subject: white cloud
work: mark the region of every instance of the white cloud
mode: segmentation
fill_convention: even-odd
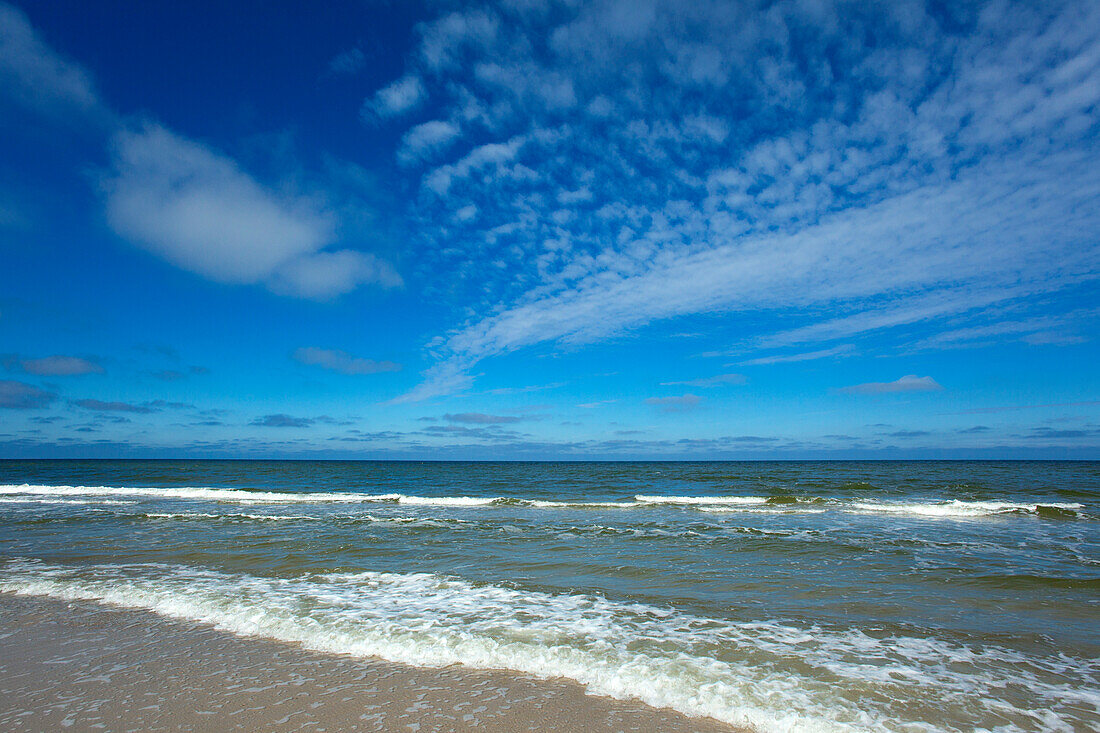
[[[678,412],[690,410],[698,406],[701,402],[703,398],[690,393],[678,396],[658,397],[646,398],[645,403],[649,405],[658,407],[663,412]]]
[[[101,103],[90,75],[80,66],[62,57],[41,40],[22,11],[8,4],[0,3],[0,95],[9,96],[20,105],[62,120],[75,116],[83,124],[97,118],[107,121],[112,115]]]
[[[414,109],[422,103],[426,97],[426,91],[419,77],[414,75],[408,75],[377,91],[364,105],[364,111],[382,118],[389,118],[404,114]]]
[[[836,347],[808,352],[804,352],[792,354],[766,356],[739,362],[739,366],[755,366],[782,363],[790,363],[827,358],[835,356],[848,356],[853,353],[854,347],[848,343]]]
[[[726,385],[741,385],[746,383],[746,378],[744,374],[731,373],[729,374],[723,374],[710,377],[683,381],[678,381],[662,382],[660,386],[692,386],[704,388],[711,388]]]
[[[387,288],[401,287],[403,280],[390,264],[370,254],[349,250],[324,251],[296,258],[281,265],[272,274],[268,284],[272,291],[281,294],[318,300],[327,300],[351,291],[360,285],[374,284]]]
[[[151,122],[131,130],[100,101],[89,74],[48,47],[35,32],[22,12],[0,1],[0,96],[9,96],[19,104],[87,126],[92,123],[97,132],[113,130],[110,149],[111,167],[100,179],[108,223],[117,234],[181,268],[223,283],[262,283],[278,293],[326,300],[368,282],[394,288],[402,283],[392,266],[372,255],[350,250],[322,251],[336,240],[336,217],[313,196],[286,193],[264,186],[226,155]],[[415,101],[422,92],[418,80],[401,82],[381,95],[392,110]],[[360,63],[362,54],[349,53],[333,62],[345,71]]]
[[[842,388],[841,392],[852,394],[882,394],[912,392],[940,391],[944,389],[930,376],[919,377],[915,375],[907,375],[891,382],[873,382],[854,385]]]
[[[1090,224],[1100,228],[1100,209],[1084,202],[1100,203],[1100,170],[1079,155],[1003,170],[990,181],[973,173],[947,185],[918,190],[863,209],[853,209],[789,234],[736,238],[725,244],[684,254],[673,249],[655,252],[642,267],[623,262],[622,272],[606,266],[569,284],[535,290],[515,304],[452,333],[447,340],[452,370],[487,357],[545,341],[588,343],[663,318],[694,313],[805,309],[824,303],[847,302],[855,314],[759,340],[760,347],[831,339],[967,311],[996,302],[1047,292],[1095,277],[1100,270],[1100,252],[1084,246]],[[1069,192],[1054,182],[1067,175],[1079,184]],[[1055,211],[1059,217],[1057,226],[1050,225]]]
[[[456,64],[462,51],[466,49],[476,51],[488,48],[496,38],[500,27],[499,19],[491,11],[478,9],[451,13],[435,21],[421,26],[420,58],[430,69],[441,70]]]
[[[437,168],[429,173],[425,179],[425,185],[439,195],[445,195],[455,180],[468,177],[473,172],[487,168],[498,167],[514,159],[525,141],[523,137],[516,137],[504,143],[490,143],[477,147],[455,163]]]
[[[160,126],[150,125],[137,132],[121,131],[115,140],[113,175],[104,181],[108,221],[116,232],[185,269],[222,282],[247,283],[264,280],[282,263],[320,249],[332,237],[332,221],[305,200],[283,199],[262,187],[232,160],[200,144],[177,136]]]
[[[480,314],[436,343],[440,360],[416,395],[469,383],[468,370],[487,357],[545,342],[585,343],[632,331],[662,319],[706,312],[744,325],[741,334],[749,349],[827,343],[807,354],[833,355],[828,342],[952,319],[962,322],[994,306],[1048,294],[1094,279],[1100,268],[1093,232],[1100,230],[1100,173],[1095,165],[1095,107],[1100,101],[1100,5],[1072,1],[1047,10],[1012,2],[949,18],[920,4],[885,4],[854,15],[830,3],[779,3],[764,13],[752,4],[655,2],[597,2],[559,8],[553,15],[514,5],[452,14],[427,25],[409,73],[425,73],[440,90],[438,114],[460,120],[477,148],[452,147],[453,161],[424,173],[417,214],[430,240],[424,267],[466,281],[484,297],[470,309]],[[465,240],[455,241],[454,216],[474,205],[478,213]],[[533,85],[566,80],[572,100],[536,93]],[[587,109],[588,115],[562,115],[563,101]],[[771,356],[750,363],[774,363],[795,357]],[[783,319],[747,317],[762,310]],[[762,322],[790,324],[769,330]]]
[[[401,365],[391,361],[377,361],[353,356],[346,351],[324,349],[317,347],[303,347],[298,349],[292,354],[292,358],[303,364],[314,366],[348,375],[364,375],[385,372],[394,372],[401,370]]]
[[[227,156],[154,124],[139,130],[118,132],[113,147],[113,169],[102,182],[108,222],[116,233],[181,268],[222,283],[266,283],[276,292],[302,297],[323,299],[344,293],[367,281],[392,286],[401,283],[393,268],[369,255],[351,251],[319,252],[334,239],[334,218],[306,197],[279,194],[261,185]]]
[[[443,149],[456,139],[460,131],[456,125],[448,121],[434,120],[417,125],[410,129],[403,137],[397,154],[398,160],[405,164],[414,163],[423,159],[433,153]]]

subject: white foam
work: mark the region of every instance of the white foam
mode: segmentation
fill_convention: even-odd
[[[1039,504],[981,501],[971,501],[954,500],[945,502],[923,503],[888,502],[858,502],[851,505],[854,510],[869,512],[879,512],[927,517],[950,518],[963,518],[1020,513],[1037,514],[1042,507],[1073,511],[1081,509],[1082,505],[1078,503],[1047,503]]]
[[[540,508],[600,508],[623,509],[638,507],[643,503],[636,501],[564,501],[542,500],[523,500],[520,504]]]
[[[458,497],[426,497],[418,496],[398,495],[397,502],[401,504],[428,506],[457,506],[461,507],[486,506],[501,501],[501,497],[468,497],[464,496]]]
[[[149,610],[171,617],[207,623],[238,634],[276,638],[316,649],[433,667],[460,664],[471,667],[509,669],[542,677],[569,677],[595,692],[770,731],[931,730],[944,727],[973,728],[983,721],[1002,721],[1009,715],[1049,730],[1053,721],[1067,727],[1090,728],[1089,706],[1100,710],[1100,696],[1092,683],[1099,663],[1062,654],[1038,657],[991,645],[972,647],[935,638],[911,636],[871,636],[859,630],[833,630],[771,622],[741,623],[697,617],[645,604],[616,602],[599,596],[528,591],[421,573],[366,572],[268,578],[165,565],[64,567],[17,560],[0,567],[0,591],[75,600],[90,600]],[[911,718],[914,710],[953,710],[958,718],[952,726]],[[1009,687],[1028,691],[1027,705],[1000,694]]]
[[[401,494],[386,494],[374,495],[355,493],[316,492],[308,493],[279,492],[200,487],[171,487],[165,488],[143,487],[69,486],[36,485],[24,484],[20,485],[0,485],[0,495],[75,496],[120,496],[168,499],[196,499],[200,500],[249,503],[295,503],[399,501]]]
[[[161,519],[219,519],[242,520],[282,521],[318,520],[322,517],[303,515],[281,515],[238,513],[217,514],[192,512],[180,512],[178,513],[148,513],[141,515],[148,518]]]
[[[133,501],[103,499],[96,500],[78,499],[52,498],[40,498],[28,496],[24,497],[20,496],[0,496],[0,503],[25,504],[50,505],[127,505],[137,503]]]
[[[355,522],[443,527],[470,523],[465,520],[454,518],[430,518],[399,516],[389,517],[380,517],[365,513],[348,515],[309,515],[261,514],[234,512],[221,513],[193,512],[149,512],[137,516],[154,519],[203,520],[201,519],[239,521],[243,520],[266,521],[320,521],[325,520]]]
[[[109,497],[126,497],[133,499],[193,500],[251,505],[274,504],[361,504],[382,503],[428,507],[476,508],[483,507],[523,507],[557,509],[627,509],[641,507],[680,507],[710,512],[818,513],[825,511],[874,512],[936,518],[960,518],[1015,514],[1038,514],[1042,508],[1076,511],[1083,507],[1078,503],[1022,503],[987,501],[935,501],[927,502],[853,501],[835,499],[769,503],[769,496],[692,496],[638,495],[631,501],[550,500],[500,497],[442,496],[418,496],[395,493],[374,494],[354,492],[284,492],[202,487],[138,487],[23,485],[0,485],[0,501],[8,503],[26,502],[33,503],[92,502],[88,497],[96,497],[96,503],[126,503]]]
[[[639,502],[649,504],[690,505],[694,506],[703,505],[709,506],[716,505],[761,505],[767,503],[767,497],[754,496],[654,496],[638,495],[634,498]]]

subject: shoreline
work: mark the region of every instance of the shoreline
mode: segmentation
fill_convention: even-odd
[[[654,708],[637,701],[590,695],[576,681],[560,678],[546,680],[504,670],[479,670],[460,667],[422,668],[382,660],[313,651],[292,643],[236,635],[202,624],[169,619],[149,611],[121,608],[89,601],[74,602],[0,592],[0,728],[11,731],[56,730],[162,730],[379,731],[406,730],[415,732],[476,730],[497,733],[516,731],[644,731],[716,733],[749,732],[712,719],[691,718],[673,710]]]

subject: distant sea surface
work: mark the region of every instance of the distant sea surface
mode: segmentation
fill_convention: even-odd
[[[310,647],[425,666],[457,664],[578,680],[594,694],[628,698],[767,731],[1100,730],[1100,462],[457,463],[202,461],[0,461],[0,591],[120,605]]]

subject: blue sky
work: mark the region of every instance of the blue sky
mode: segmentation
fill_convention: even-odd
[[[697,458],[1100,457],[1100,296],[1100,5],[1093,2],[888,3],[659,1],[450,3],[134,3],[55,0],[0,6],[0,457]]]

